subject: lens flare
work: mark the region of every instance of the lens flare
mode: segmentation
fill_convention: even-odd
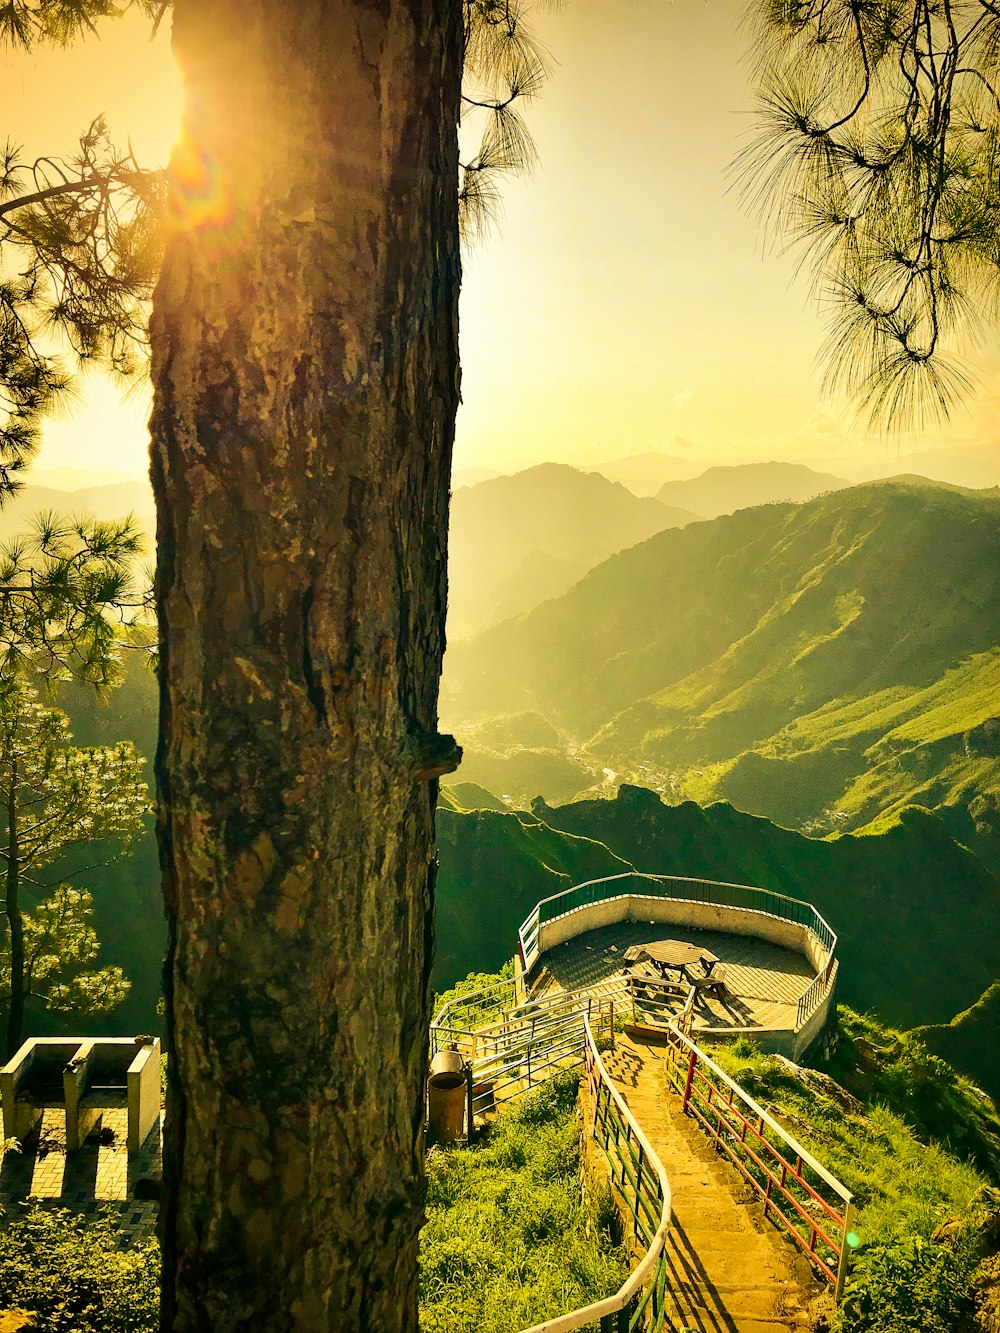
[[[232,179],[228,179],[208,153],[184,133],[172,154],[170,172],[171,176],[170,207],[172,225],[178,230],[199,232],[212,237],[215,243],[211,248],[221,254],[232,251],[239,245],[243,221]]]

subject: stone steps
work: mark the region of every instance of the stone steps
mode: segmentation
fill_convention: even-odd
[[[615,1051],[604,1058],[608,1071],[664,1166],[671,1184],[674,1223],[668,1248],[668,1310],[678,1333],[799,1333],[810,1325],[805,1308],[824,1291],[793,1244],[762,1218],[762,1209],[735,1169],[717,1157],[710,1139],[691,1121],[681,1114],[679,1097],[666,1089],[663,1055],[636,1040],[618,1036]]]

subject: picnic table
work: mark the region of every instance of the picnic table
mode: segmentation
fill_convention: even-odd
[[[629,947],[624,956],[626,963],[650,962],[663,980],[668,980],[667,972],[674,972],[689,985],[700,985],[712,976],[713,970],[719,962],[718,956],[706,949],[688,942],[673,940],[664,940]]]

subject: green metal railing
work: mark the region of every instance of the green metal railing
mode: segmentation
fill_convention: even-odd
[[[607,1073],[589,1019],[585,1017],[584,1059],[586,1068],[588,1128],[605,1153],[620,1209],[628,1219],[637,1247],[645,1249],[640,1261],[617,1293],[603,1300],[535,1325],[521,1333],[566,1333],[588,1327],[599,1327],[602,1333],[662,1333],[672,1327],[666,1314],[667,1262],[666,1250],[671,1219],[670,1184],[662,1164]]]

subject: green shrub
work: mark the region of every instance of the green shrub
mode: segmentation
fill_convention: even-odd
[[[910,1235],[890,1245],[871,1245],[859,1254],[837,1318],[837,1328],[844,1333],[953,1333],[971,1313],[970,1280],[978,1259],[972,1252],[927,1243],[922,1237]]]
[[[571,1310],[618,1290],[628,1271],[627,1255],[610,1239],[615,1216],[609,1190],[596,1189],[585,1206],[581,1199],[579,1122],[577,1110],[578,1073],[556,1075],[501,1115],[473,1149],[430,1149],[427,1158],[427,1220],[420,1247],[421,1333],[465,1333],[471,1327],[506,1333]],[[153,1238],[124,1249],[111,1214],[92,1219],[35,1208],[0,1230],[0,1309],[16,1306],[36,1312],[43,1333],[157,1333],[159,1306],[159,1250]]]
[[[763,1054],[754,1043],[743,1038],[719,1046],[714,1054],[727,1073],[763,1104],[852,1192],[857,1210],[853,1227],[861,1243],[852,1255],[845,1298],[834,1320],[839,1333],[954,1333],[971,1310],[970,1290],[980,1256],[964,1232],[947,1244],[931,1243],[935,1228],[944,1220],[966,1218],[986,1176],[997,1178],[996,1109],[952,1069],[915,1040],[844,1008],[840,1012],[840,1040],[835,1057],[822,1067],[858,1100],[854,1101],[789,1064]]]
[[[109,1215],[88,1220],[61,1210],[34,1209],[9,1222],[0,1234],[0,1309],[20,1307],[34,1312],[44,1333],[155,1333],[159,1326],[159,1250],[153,1239],[123,1250],[119,1248],[120,1233]]]

